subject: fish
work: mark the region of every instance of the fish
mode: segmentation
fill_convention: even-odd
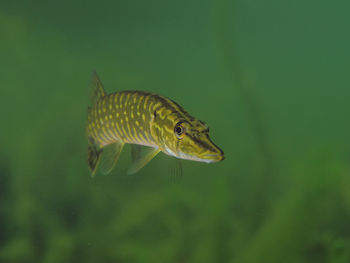
[[[193,117],[174,101],[164,96],[149,92],[134,90],[120,91],[108,94],[95,70],[92,75],[90,94],[91,103],[88,107],[86,130],[88,145],[88,164],[92,178],[98,170],[105,174],[109,174],[117,162],[125,144],[131,144],[132,165],[128,170],[128,174],[133,174],[137,172],[152,160],[158,153],[162,152],[170,156],[182,159],[208,163],[214,163],[224,160],[224,152],[212,142],[209,136],[209,128],[206,123]]]

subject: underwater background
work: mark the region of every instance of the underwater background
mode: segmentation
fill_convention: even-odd
[[[343,263],[350,262],[350,85],[349,70],[350,66],[349,1],[259,0],[145,1],[140,0],[128,1],[15,1],[1,0],[0,5],[0,78],[1,82],[0,191],[0,262],[163,262],[199,262],[235,262],[244,263],[267,262],[322,262]],[[126,90],[145,90],[166,96],[181,104],[190,114],[208,123],[212,140],[225,151],[226,160],[215,164],[182,161],[183,175],[175,179],[172,170],[177,162],[162,153],[135,175],[126,175],[130,160],[129,146],[109,176],[98,174],[92,180],[87,165],[87,141],[85,135],[89,80],[94,69],[98,72],[107,92]]]

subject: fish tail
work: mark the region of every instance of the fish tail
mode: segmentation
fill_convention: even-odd
[[[90,136],[89,140],[88,149],[88,165],[90,169],[91,173],[91,177],[94,177],[95,174],[100,160],[101,152],[102,154],[102,148],[100,151],[94,141]]]
[[[88,108],[88,115],[89,117],[88,122],[92,121],[91,120],[91,109],[100,99],[104,98],[107,94],[99,77],[95,71],[93,71],[91,80],[90,85],[90,105]],[[100,149],[93,138],[89,136],[89,132],[87,129],[88,143],[88,165],[91,171],[92,178],[95,174],[99,164],[100,163],[101,155],[103,149]]]

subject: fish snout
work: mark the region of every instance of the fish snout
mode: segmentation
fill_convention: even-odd
[[[213,151],[204,155],[204,158],[210,161],[211,162],[219,162],[224,160],[225,158],[224,153],[221,149],[217,147],[215,150],[216,151]]]

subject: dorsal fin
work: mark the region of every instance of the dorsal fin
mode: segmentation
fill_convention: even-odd
[[[107,95],[105,91],[102,83],[99,77],[96,72],[97,71],[93,71],[91,80],[90,89],[90,99],[93,106],[97,101]]]

